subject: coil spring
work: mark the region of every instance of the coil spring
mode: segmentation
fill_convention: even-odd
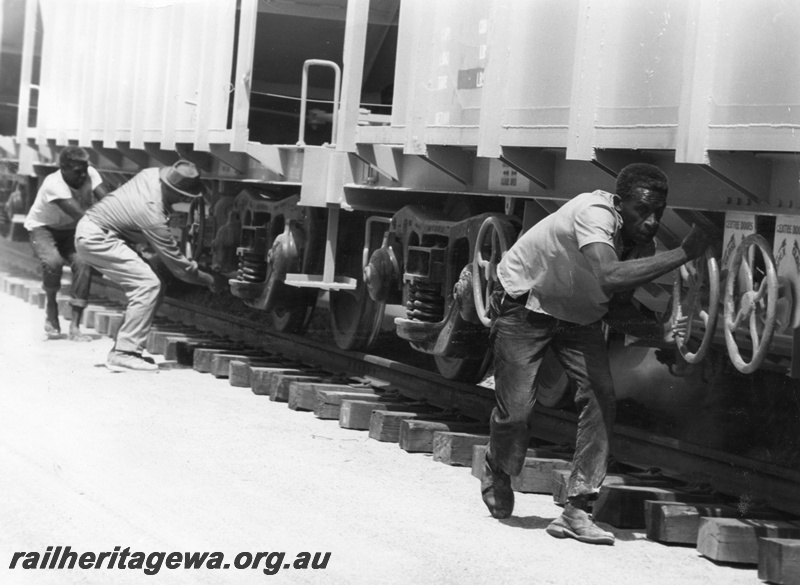
[[[444,317],[444,299],[439,293],[439,285],[431,283],[422,283],[418,282],[409,284],[409,298],[407,304],[407,315],[408,319],[429,322],[440,322]]]
[[[243,252],[240,255],[237,279],[244,282],[257,283],[266,281],[267,263],[263,256],[259,254],[251,252]]]

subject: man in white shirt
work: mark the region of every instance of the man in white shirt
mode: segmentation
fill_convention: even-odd
[[[64,262],[69,263],[72,270],[71,301],[72,312],[68,338],[74,341],[87,341],[91,339],[80,332],[80,319],[88,301],[91,279],[91,268],[79,259],[75,249],[74,238],[76,225],[86,209],[106,195],[107,191],[98,172],[89,165],[89,155],[82,147],[68,146],[61,151],[59,157],[59,170],[45,177],[41,184],[34,202],[25,219],[24,226],[30,233],[30,241],[34,252],[41,262],[43,273],[43,288],[46,294],[46,310],[45,331],[50,336],[59,336],[61,332],[56,297],[61,285],[61,279]]]
[[[509,477],[519,474],[524,463],[533,421],[535,377],[548,347],[553,350],[576,390],[575,402],[579,415],[573,467],[567,486],[568,498],[563,514],[549,525],[546,532],[558,538],[573,538],[585,543],[614,544],[614,535],[595,525],[587,511],[605,477],[615,416],[616,401],[605,340],[601,325],[613,295],[625,294],[701,255],[710,242],[708,236],[695,226],[677,249],[655,254],[654,238],[667,203],[667,176],[656,166],[638,163],[625,167],[618,176],[615,195],[600,190],[578,195],[524,233],[498,264],[498,279],[502,287],[495,290],[490,304],[497,316],[492,328],[497,406],[491,415],[491,431],[481,486],[483,500],[494,518],[507,518],[513,511],[514,498]],[[672,325],[674,334],[685,332],[685,320]]]

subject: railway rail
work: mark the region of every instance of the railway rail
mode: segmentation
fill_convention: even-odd
[[[282,356],[333,372],[341,372],[371,380],[381,386],[391,388],[407,399],[424,402],[452,415],[477,422],[487,423],[494,403],[493,390],[489,387],[446,380],[435,374],[388,357],[355,351],[345,351],[305,336],[273,331],[264,325],[189,301],[167,297],[160,308],[159,315],[175,323],[190,326],[234,341],[249,349]],[[612,442],[613,457],[621,464],[641,469],[658,469],[665,476],[715,492],[743,507],[764,504],[788,514],[800,514],[800,500],[797,489],[800,484],[800,472],[669,437],[624,424],[617,424]],[[547,443],[566,444],[574,441],[577,418],[573,411],[537,406],[534,438]],[[37,273],[37,263],[25,249],[27,244],[3,240],[0,244],[0,267],[31,277]],[[92,293],[116,301],[124,300],[121,292],[102,279],[94,279]]]

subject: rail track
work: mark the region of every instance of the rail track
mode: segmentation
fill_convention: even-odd
[[[228,338],[249,348],[283,356],[323,369],[371,379],[394,389],[406,398],[427,403],[448,413],[478,422],[487,422],[494,403],[493,391],[491,387],[448,381],[433,373],[386,356],[341,350],[306,336],[276,332],[259,323],[190,301],[167,297],[160,308],[159,315],[177,324],[184,324]],[[618,462],[640,469],[658,468],[665,476],[693,484],[703,484],[712,490],[744,505],[761,503],[790,514],[800,514],[800,473],[794,470],[676,439],[624,424],[616,424],[612,445],[613,456]],[[572,411],[537,407],[534,435],[538,440],[558,444],[573,443],[577,418]],[[0,244],[0,268],[32,277],[39,270],[25,243],[2,240]],[[124,300],[120,291],[101,279],[95,279],[92,294],[118,301]]]

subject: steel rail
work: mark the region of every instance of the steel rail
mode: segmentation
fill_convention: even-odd
[[[426,401],[434,406],[480,421],[488,421],[494,402],[494,392],[491,388],[445,380],[436,374],[390,359],[365,353],[341,350],[301,335],[276,332],[261,324],[177,299],[166,298],[158,313],[169,319],[198,327],[271,353],[279,353],[323,368],[382,380],[409,398]],[[709,484],[716,491],[738,499],[741,508],[762,503],[792,514],[800,514],[800,472],[787,468],[661,435],[654,434],[635,427],[616,424],[612,441],[612,455],[617,461],[641,468],[659,468],[666,475],[688,482]],[[573,412],[537,406],[532,433],[536,438],[554,443],[574,443],[578,416]],[[10,264],[29,273],[36,272],[37,262],[22,250],[11,248],[4,241],[0,246],[0,264]],[[108,283],[96,282],[97,290],[119,300],[121,292]]]

